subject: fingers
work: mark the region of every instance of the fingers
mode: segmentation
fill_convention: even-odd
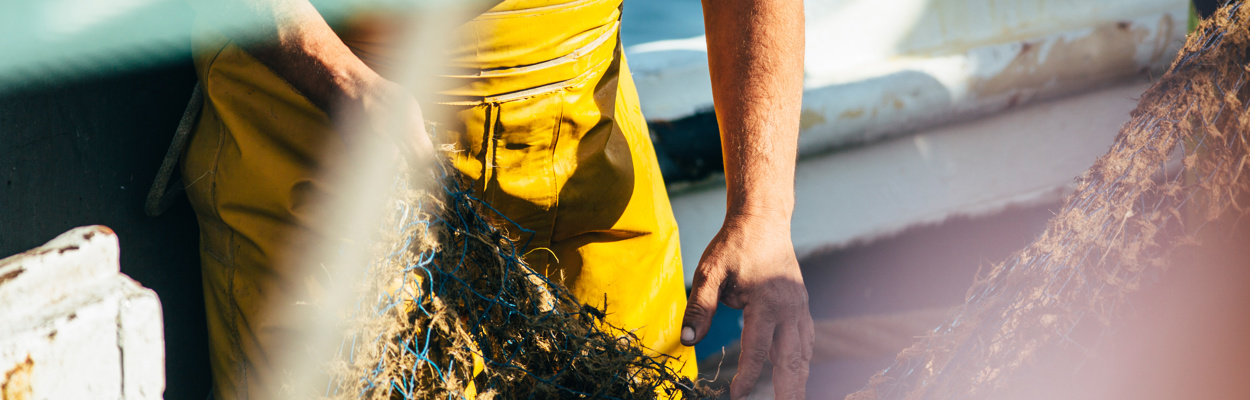
[[[769,356],[773,344],[776,325],[769,316],[761,316],[758,308],[747,307],[744,314],[744,325],[741,340],[741,350],[737,372],[731,383],[730,391],[731,399],[742,399],[749,395],[753,390],[758,379]]]
[[[355,127],[357,131],[366,131],[375,138],[384,138],[393,150],[392,157],[401,156],[411,167],[420,167],[428,162],[434,153],[432,142],[426,131],[423,113],[420,105],[407,89],[394,82],[383,79],[379,79],[369,85],[368,89],[362,98],[358,109],[354,110],[359,126]],[[349,135],[343,139],[350,145],[354,138],[361,135]]]
[[[809,367],[812,351],[813,328],[810,318],[802,318],[794,323],[785,324],[779,327],[773,342],[773,347],[770,358],[774,366],[773,379],[775,400],[805,399],[805,387],[809,372]]]
[[[682,322],[681,341],[683,345],[692,346],[701,341],[707,334],[719,300],[721,287],[724,276],[716,272],[709,272],[710,268],[700,267],[696,272]]]
[[[399,125],[390,130],[392,138],[401,150],[410,167],[419,168],[429,161],[430,156],[433,152],[433,146],[429,136],[426,131],[422,111],[415,99],[405,93],[406,97],[401,99],[395,106],[397,110],[396,121]]]

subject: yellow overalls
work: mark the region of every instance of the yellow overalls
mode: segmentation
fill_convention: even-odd
[[[563,281],[582,301],[606,309],[608,322],[635,332],[650,349],[677,357],[671,364],[689,378],[695,376],[694,350],[678,343],[685,300],[676,226],[619,40],[620,0],[575,0],[557,4],[552,0],[505,0],[454,31],[449,59],[457,73],[446,77],[439,103],[421,105],[433,115],[454,115],[449,121],[438,121],[436,143],[454,143],[453,164],[476,182],[480,197],[533,234],[514,238],[531,247],[525,259],[536,269]],[[325,156],[344,150],[325,113],[222,34],[197,21],[194,37],[194,62],[205,94],[205,105],[183,157],[183,179],[200,224],[203,277],[215,394],[224,400],[263,395],[258,386],[276,382],[281,373],[269,362],[269,354],[296,332],[265,313],[283,303],[309,300],[314,271],[297,270],[292,261],[321,239],[335,237],[311,214],[312,203],[336,191],[319,174]],[[374,29],[336,29],[357,55],[375,67],[389,59]]]

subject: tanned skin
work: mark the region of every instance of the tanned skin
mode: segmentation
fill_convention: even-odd
[[[802,90],[804,47],[804,21],[802,0],[702,0],[715,109],[720,128],[729,206],[722,227],[704,252],[696,273],[683,322],[682,343],[690,346],[700,341],[707,333],[718,302],[745,312],[738,369],[730,388],[731,399],[740,399],[751,393],[768,359],[774,366],[773,380],[776,399],[804,399],[815,330],[808,307],[808,298],[792,244],[790,224],[794,205],[794,179]]]
[[[705,337],[719,301],[744,311],[744,326],[738,372],[731,385],[731,398],[740,399],[751,393],[768,359],[774,366],[773,382],[777,399],[803,399],[814,334],[807,294],[791,242],[790,225],[794,203],[794,177],[802,86],[804,46],[803,4],[801,0],[702,0],[714,97],[721,134],[728,194],[728,209],[722,228],[705,251],[696,270],[693,287],[683,321],[682,344],[694,345]],[[402,87],[379,76],[350,51],[307,0],[223,0],[198,6],[197,10],[226,22],[240,17],[261,22],[260,31],[239,40],[247,51],[286,80],[328,114],[337,125],[358,116],[374,121],[400,120],[406,133],[399,138],[397,146],[407,153],[427,158],[433,151],[424,129],[419,105]]]
[[[226,29],[228,35],[249,53],[291,84],[314,104],[324,111],[336,125],[345,127],[354,125],[365,129],[339,129],[341,133],[360,132],[380,135],[393,130],[394,124],[399,123],[398,136],[386,138],[395,142],[400,153],[415,161],[428,159],[433,153],[433,147],[425,131],[421,109],[411,94],[400,85],[385,79],[369,67],[348,48],[308,0],[198,0],[191,2],[198,12],[221,26],[239,25],[239,21],[253,22],[242,29]],[[342,137],[344,141],[351,143],[356,138]]]

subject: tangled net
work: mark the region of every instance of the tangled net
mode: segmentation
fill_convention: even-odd
[[[522,249],[498,225],[511,222],[477,198],[456,178],[450,166],[440,165],[436,174],[411,173],[397,178],[382,236],[372,250],[373,257],[362,288],[363,298],[350,320],[325,394],[328,399],[410,399],[573,398],[650,399],[681,394],[687,399],[715,396],[674,372],[663,357],[651,358],[633,334],[605,324],[602,311],[581,304],[565,287],[528,267],[518,252]],[[413,187],[420,175],[436,175],[430,192]]]
[[[1250,148],[1246,133],[1250,131],[1250,86],[1246,86],[1250,45],[1250,9],[1238,3],[1225,6],[1197,27],[1166,74],[1145,92],[1108,152],[1076,181],[1076,189],[1035,242],[978,278],[969,290],[965,302],[950,319],[900,353],[891,367],[875,375],[864,389],[847,399],[908,399],[989,398],[1004,394],[1021,376],[1022,366],[1060,346],[1075,347],[1087,353],[1106,339],[1112,318],[1125,303],[1126,296],[1140,288],[1144,277],[1162,270],[1176,250],[1196,243],[1196,234],[1215,220],[1239,220],[1247,212],[1237,201],[1250,192],[1250,173],[1244,173]],[[1179,167],[1168,164],[1174,153],[1182,158]],[[1092,336],[1077,333],[1092,325]]]

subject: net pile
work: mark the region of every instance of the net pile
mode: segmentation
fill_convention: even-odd
[[[651,358],[634,335],[603,323],[601,311],[581,304],[567,289],[527,266],[522,260],[521,249],[499,226],[519,227],[473,196],[467,185],[460,183],[447,165],[440,165],[430,192],[413,186],[419,174],[398,177],[382,236],[374,246],[362,298],[349,322],[337,363],[330,367],[332,378],[325,392],[328,399],[409,399],[574,398],[649,399],[681,392],[687,399],[714,396],[677,374],[662,358]]]
[[[1196,233],[1218,221],[1236,221],[1247,214],[1241,202],[1250,188],[1250,174],[1245,171],[1250,145],[1246,136],[1250,128],[1250,87],[1246,86],[1250,43],[1250,8],[1231,3],[1203,22],[1191,36],[1167,72],[1143,96],[1108,152],[1077,180],[1075,190],[1035,242],[978,277],[968,292],[965,303],[947,321],[897,355],[894,365],[874,376],[865,388],[847,399],[903,399],[994,398],[1008,391],[1030,362],[1061,347],[1088,353],[1108,338],[1113,317],[1125,308],[1125,297],[1166,266],[1170,256],[1196,242]]]

